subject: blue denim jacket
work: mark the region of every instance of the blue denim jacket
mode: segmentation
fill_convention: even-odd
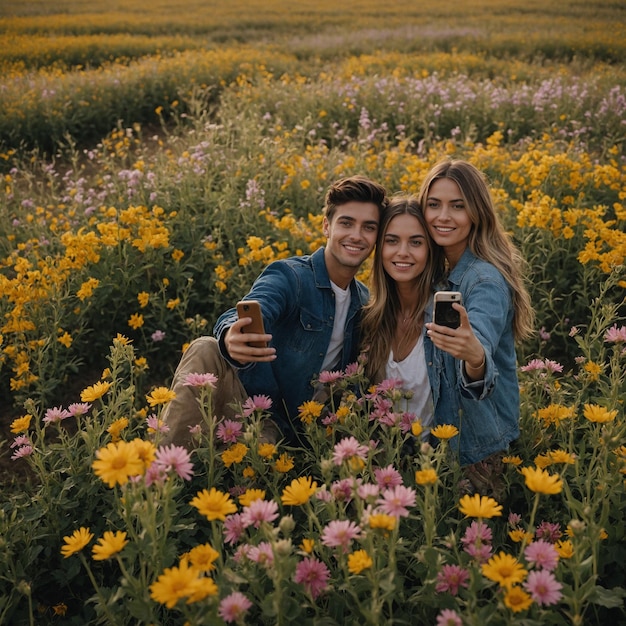
[[[298,430],[298,406],[312,398],[314,389],[310,381],[319,374],[332,334],[335,309],[335,300],[324,258],[324,248],[311,255],[280,260],[269,264],[255,282],[244,299],[254,299],[260,302],[266,332],[272,334],[272,346],[276,348],[277,359],[270,363],[253,363],[242,366],[227,355],[223,340],[225,332],[237,319],[236,309],[230,309],[220,316],[214,328],[214,335],[218,340],[222,354],[238,371],[239,377],[248,395],[265,394],[273,399],[273,416],[288,441],[294,442],[294,435]],[[342,369],[357,359],[359,346],[358,333],[361,307],[368,301],[369,293],[363,283],[353,280],[350,285],[351,295],[341,360],[337,367]]]
[[[460,291],[473,331],[485,350],[486,364],[484,380],[471,382],[464,375],[462,362],[435,347],[429,338],[425,335],[425,351],[435,410],[434,424],[454,424],[461,433],[449,443],[458,451],[461,465],[476,463],[495,452],[506,450],[509,444],[519,436],[519,388],[517,374],[517,364],[512,325],[513,307],[510,287],[498,270],[491,264],[475,257],[468,248],[449,275],[449,290]],[[426,321],[432,321],[432,305],[426,313]]]

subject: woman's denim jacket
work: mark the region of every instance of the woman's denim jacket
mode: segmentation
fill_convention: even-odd
[[[331,338],[335,312],[335,300],[324,258],[324,248],[311,255],[280,260],[269,264],[255,281],[245,298],[260,301],[266,333],[272,334],[272,345],[276,350],[277,359],[270,363],[253,363],[245,365],[233,361],[226,352],[223,340],[225,332],[238,319],[235,308],[226,311],[217,321],[214,331],[224,358],[236,368],[240,379],[248,395],[266,394],[273,399],[273,416],[286,438],[293,441],[294,427],[300,422],[297,418],[299,405],[312,399],[314,390],[311,381],[318,376]],[[336,367],[343,369],[358,357],[360,309],[368,301],[369,293],[363,283],[353,280],[350,284],[351,298],[346,324],[341,360]]]
[[[460,463],[464,465],[473,464],[496,452],[506,450],[509,444],[519,436],[519,391],[512,322],[514,313],[510,287],[501,274],[493,265],[476,257],[467,248],[460,260],[450,273],[448,290],[460,291],[473,331],[485,350],[486,366],[484,380],[469,382],[463,370],[463,363],[433,345],[429,338],[425,335],[425,351],[435,410],[434,424],[454,424],[461,433],[450,442],[454,450],[458,450]],[[426,313],[427,322],[432,320],[432,305]]]

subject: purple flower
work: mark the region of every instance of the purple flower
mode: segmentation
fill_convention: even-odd
[[[241,621],[247,612],[252,606],[252,602],[241,592],[235,591],[230,594],[221,600],[218,611],[219,614],[226,623],[239,622]]]
[[[295,582],[304,586],[308,593],[315,599],[326,589],[328,581],[330,577],[330,573],[326,565],[321,561],[315,558],[305,558],[297,564],[294,579]]]
[[[550,542],[550,543],[554,543],[559,540],[562,535],[559,523],[553,523],[542,521],[540,525],[536,529],[535,536],[539,539],[543,539]]]
[[[468,588],[469,573],[467,570],[457,565],[444,565],[437,576],[436,587],[437,593],[448,592],[453,595],[457,595],[460,587]]]
[[[216,432],[218,438],[225,443],[236,443],[238,437],[241,433],[243,427],[242,422],[226,419],[218,425]]]

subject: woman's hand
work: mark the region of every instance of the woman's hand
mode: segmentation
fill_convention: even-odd
[[[432,322],[426,324],[427,334],[436,347],[448,353],[457,359],[464,361],[466,373],[471,380],[479,380],[484,376],[485,368],[485,352],[482,345],[475,335],[470,324],[466,309],[458,303],[453,303],[452,307],[460,313],[460,326],[456,329],[438,325]]]

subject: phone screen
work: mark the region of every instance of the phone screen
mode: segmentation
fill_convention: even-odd
[[[451,328],[458,328],[460,325],[460,313],[453,308],[452,307],[453,301],[437,301],[435,304],[435,323],[439,325]]]

